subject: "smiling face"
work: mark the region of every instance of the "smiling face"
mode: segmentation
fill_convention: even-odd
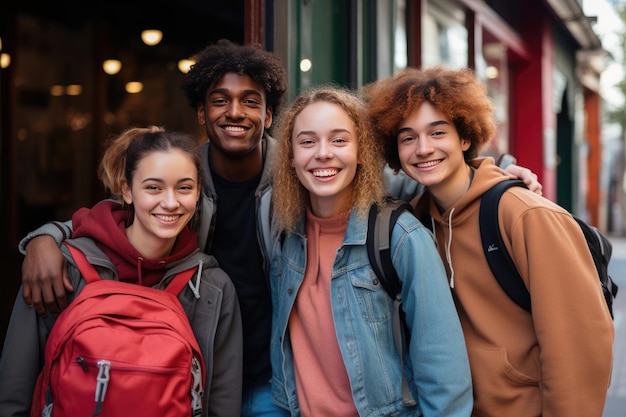
[[[179,149],[173,149],[169,151],[158,151],[150,153],[139,161],[132,178],[132,184],[123,186],[123,196],[125,203],[134,205],[134,221],[127,229],[126,233],[132,245],[148,258],[155,259],[167,256],[170,252],[178,235],[193,217],[200,194],[200,189],[198,181],[198,172],[194,163],[189,156]]]
[[[242,167],[251,169],[255,175],[262,167],[261,149],[259,145],[263,136],[264,130],[269,128],[272,123],[272,110],[266,106],[266,96],[263,87],[247,75],[241,75],[230,72],[224,75],[216,84],[207,90],[204,104],[199,105],[197,111],[199,125],[204,125],[211,147],[212,168],[216,170],[225,177],[228,177],[225,172],[221,172],[221,167],[225,160],[242,162]]]
[[[438,112],[429,102],[425,102],[414,110],[400,123],[397,137],[398,153],[402,168],[410,177],[427,187],[437,200],[457,200],[457,194],[466,192],[469,181],[469,167],[465,162],[463,152],[469,148],[470,141],[460,138],[454,123],[443,114]]]
[[[319,217],[330,217],[343,211],[351,203],[353,190],[353,181],[356,175],[358,160],[358,144],[354,122],[342,108],[335,104],[323,101],[319,101],[311,104],[304,108],[296,118],[291,136],[293,156],[291,164],[295,169],[298,179],[309,192],[312,212]]]

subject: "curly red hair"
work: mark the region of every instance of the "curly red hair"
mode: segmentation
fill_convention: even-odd
[[[469,140],[471,144],[468,150],[464,152],[464,158],[468,162],[474,159],[495,134],[497,127],[494,116],[494,108],[488,95],[486,85],[479,81],[472,70],[468,69],[453,70],[439,67],[423,70],[408,68],[394,76],[383,79],[363,87],[363,94],[368,102],[368,114],[378,138],[382,143],[385,159],[391,168],[398,172],[401,168],[398,152],[397,135],[399,124],[415,109],[425,102],[429,102],[438,111],[452,120],[461,138]]]

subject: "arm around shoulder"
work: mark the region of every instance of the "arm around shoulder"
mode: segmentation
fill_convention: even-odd
[[[71,238],[73,230],[72,221],[70,220],[63,222],[53,221],[45,224],[29,233],[19,242],[18,247],[19,251],[24,255],[27,253],[26,248],[29,242],[34,238],[45,235],[50,236],[56,241],[58,246],[59,246],[67,239]]]

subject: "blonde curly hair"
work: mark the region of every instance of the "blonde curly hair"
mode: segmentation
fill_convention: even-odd
[[[318,88],[302,92],[281,115],[276,132],[277,147],[272,168],[274,177],[273,188],[273,206],[274,218],[278,224],[279,230],[289,233],[294,231],[298,221],[305,216],[310,203],[308,190],[301,184],[291,163],[293,157],[292,136],[296,118],[307,106],[319,102],[326,102],[334,104],[342,108],[354,123],[358,142],[359,163],[354,181],[352,203],[345,214],[353,209],[357,210],[359,216],[365,217],[372,203],[382,204],[385,191],[384,177],[383,173],[384,165],[380,143],[375,139],[372,128],[366,113],[365,103],[357,93],[340,87],[332,86],[323,86]]]

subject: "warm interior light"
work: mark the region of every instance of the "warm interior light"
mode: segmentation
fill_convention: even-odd
[[[189,72],[191,66],[195,64],[195,61],[190,59],[182,59],[178,61],[178,67],[179,71],[185,74]]]
[[[125,87],[126,92],[133,94],[134,93],[138,93],[142,91],[143,89],[143,84],[140,82],[135,82],[128,82]]]
[[[108,59],[103,62],[103,68],[105,72],[106,73],[110,75],[114,75],[118,73],[121,69],[121,61],[114,59]]]
[[[494,79],[498,78],[499,74],[499,71],[497,67],[493,66],[488,66],[485,71],[486,77],[489,79]]]
[[[53,97],[54,96],[58,97],[63,95],[65,90],[65,87],[61,85],[53,85],[50,89],[50,93]]]
[[[1,53],[0,56],[0,68],[4,69],[9,67],[11,62],[11,56],[7,53]]]
[[[311,70],[312,66],[312,62],[310,59],[304,58],[306,59],[302,59],[300,63],[300,70],[303,72],[307,72]]]
[[[160,30],[152,29],[148,29],[150,30],[144,30],[141,34],[141,38],[144,43],[149,46],[153,46],[158,44],[161,42],[163,34]]]
[[[81,94],[82,92],[82,87],[83,86],[74,84],[72,85],[68,85],[66,88],[66,94],[70,96],[77,96]]]

